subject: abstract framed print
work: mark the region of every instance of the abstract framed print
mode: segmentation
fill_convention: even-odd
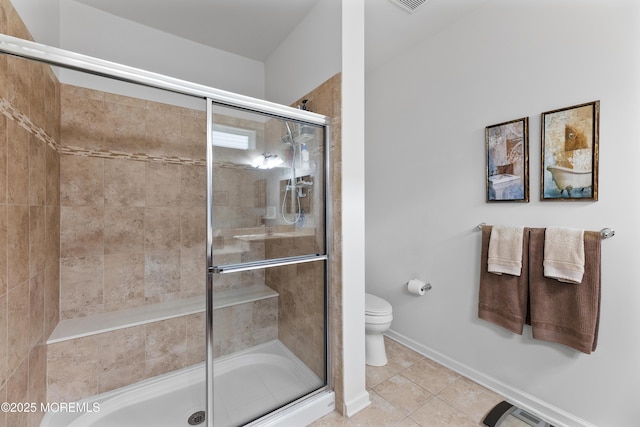
[[[540,200],[585,200],[598,201],[598,185],[599,113],[600,105],[599,101],[587,103],[542,113],[541,174]]]
[[[529,196],[528,117],[485,127],[486,155],[486,202],[529,202]]]

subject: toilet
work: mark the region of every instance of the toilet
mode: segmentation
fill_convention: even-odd
[[[367,365],[374,366],[384,366],[387,362],[386,352],[383,335],[390,327],[393,318],[392,313],[392,307],[389,302],[381,298],[371,294],[365,293],[365,361]]]

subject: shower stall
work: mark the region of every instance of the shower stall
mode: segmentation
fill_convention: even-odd
[[[37,295],[58,302],[34,317],[44,325],[43,344],[46,348],[44,379],[31,374],[29,381],[42,381],[41,426],[175,426],[304,425],[334,409],[329,344],[329,302],[331,249],[330,118],[306,110],[306,100],[295,109],[104,61],[0,34],[0,53],[5,54],[12,70],[34,70],[33,63],[61,68],[82,76],[85,87],[59,83],[50,71],[52,91],[59,99],[59,132],[52,131],[3,97],[0,112],[32,136],[30,150],[41,143],[46,149],[47,176],[60,176],[43,185],[60,198],[42,209],[45,225],[58,228],[55,266]]]

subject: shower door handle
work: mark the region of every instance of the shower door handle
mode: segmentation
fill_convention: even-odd
[[[325,254],[315,254],[309,255],[299,256],[280,258],[235,264],[219,265],[209,267],[209,273],[222,274],[269,268],[318,261],[327,260],[328,256]]]

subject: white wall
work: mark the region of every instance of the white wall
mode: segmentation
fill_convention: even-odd
[[[394,308],[393,335],[485,383],[555,418],[560,424],[628,427],[637,426],[640,412],[638,384],[640,380],[640,272],[635,265],[640,256],[640,202],[636,189],[640,180],[635,172],[640,154],[637,126],[640,109],[640,5],[634,0],[493,0],[412,50],[366,75],[366,290],[390,301]],[[585,355],[556,344],[531,339],[529,327],[521,338],[477,318],[480,234],[475,228],[480,222],[532,226],[562,225],[594,229],[614,227],[617,236],[602,242],[602,301],[599,345],[594,354]],[[593,100],[601,100],[599,202],[540,202],[540,113]],[[485,126],[523,117],[530,116],[530,203],[485,204]],[[433,283],[433,289],[421,298],[404,293],[404,284],[414,276]]]
[[[310,13],[304,19],[265,61],[265,73],[266,99],[270,101],[288,105],[300,98],[304,94],[308,93],[332,76],[340,72],[342,67],[341,58],[342,33],[341,22],[341,0],[320,0]]]
[[[342,56],[342,175],[342,261],[343,275],[342,292],[343,342],[344,414],[350,417],[371,403],[365,385],[365,348],[364,325],[365,261],[365,170],[364,154],[365,144],[364,130],[365,122],[364,99],[365,86],[364,81],[364,44],[365,18],[364,14],[365,0],[343,0],[342,5],[342,29],[343,33]]]
[[[258,98],[264,98],[264,63],[203,45],[123,19],[71,0],[60,0],[60,47],[67,50],[111,61],[224,90]],[[87,85],[103,90],[115,87],[117,82],[98,81],[76,73],[63,71],[60,78],[64,83]]]
[[[32,36],[36,42],[59,48],[59,1],[43,0],[10,0],[12,4],[27,27]]]

